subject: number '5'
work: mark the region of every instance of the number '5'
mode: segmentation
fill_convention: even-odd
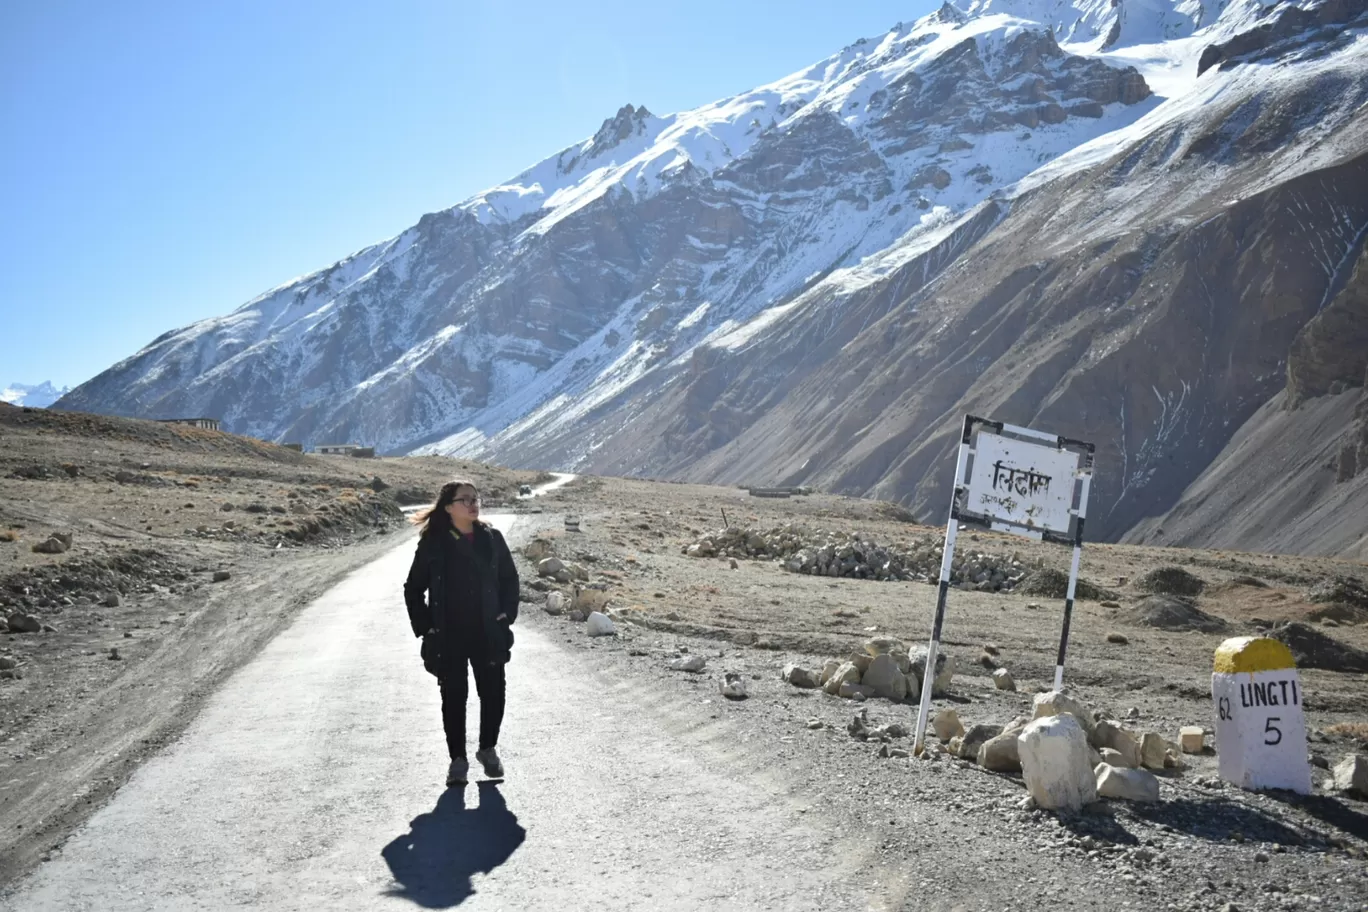
[[[1280,717],[1268,717],[1266,720],[1265,735],[1265,745],[1276,745],[1280,743],[1282,739],[1281,730],[1272,723],[1280,721]]]

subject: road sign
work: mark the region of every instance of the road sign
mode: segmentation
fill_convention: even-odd
[[[1084,522],[1093,465],[1094,445],[1036,430],[966,415],[956,469],[954,492],[944,545],[938,597],[913,748],[915,754],[921,753],[932,693],[935,666],[950,583],[957,529],[961,523],[1072,546],[1073,551],[1053,688],[1060,690],[1081,553]]]
[[[1309,795],[1312,789],[1303,707],[1304,695],[1292,655],[1284,644],[1268,637],[1240,637],[1225,640],[1215,652],[1211,690],[1216,712],[1216,745],[1220,778],[1246,789],[1286,789]]]

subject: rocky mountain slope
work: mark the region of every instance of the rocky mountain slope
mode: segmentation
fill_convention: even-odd
[[[1335,382],[1361,387],[1364,372],[1320,367],[1356,310],[1341,304],[1368,227],[1368,2],[1313,0],[1265,7],[1256,0],[976,0],[857,43],[809,69],[737,97],[665,118],[628,104],[589,139],[381,244],[252,301],[232,314],[169,333],[65,397],[58,406],[133,415],[218,414],[238,433],[318,443],[347,438],[399,452],[418,448],[533,465],[716,481],[803,482],[898,500],[923,513],[945,510],[954,433],[965,410],[1049,428],[1099,444],[1090,531],[1114,539],[1169,511],[1274,396],[1301,409]],[[1244,515],[1238,495],[1226,512]]]

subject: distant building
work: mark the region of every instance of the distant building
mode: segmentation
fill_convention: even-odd
[[[217,431],[219,428],[219,419],[201,417],[195,418],[187,418],[155,419],[162,423],[174,423],[187,425],[204,429]]]
[[[364,446],[357,446],[348,454],[352,457],[359,458],[375,458],[375,452],[374,447]]]
[[[342,444],[338,445],[319,445],[314,448],[314,453],[321,455],[338,455],[347,456],[352,455],[354,450],[355,451],[363,448],[359,445],[355,444]]]

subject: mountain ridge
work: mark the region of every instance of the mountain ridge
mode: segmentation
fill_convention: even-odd
[[[1368,225],[1353,196],[1364,180],[1365,16],[1361,0],[1291,3],[989,1],[963,8],[949,6],[751,92],[665,118],[627,104],[588,139],[388,240],[251,301],[233,314],[170,333],[64,398],[62,407],[154,415],[188,410],[222,415],[233,429],[274,439],[358,438],[386,449],[443,452],[523,464],[712,481],[805,481],[901,501],[921,511],[943,509],[946,429],[969,407],[1099,440],[1099,534],[1113,538],[1171,507],[1242,423],[1286,384],[1287,345],[1344,276]],[[1136,352],[1128,385],[1117,354],[1145,345],[1187,352],[1202,368],[1157,370]],[[1250,240],[1296,282],[1240,256]],[[1268,340],[1236,329],[1249,315],[1276,330]],[[1196,76],[1199,58],[1218,45],[1223,56]],[[1022,338],[978,332],[996,319]],[[1281,219],[1260,216],[1257,203],[1280,206]],[[1202,289],[1207,270],[1230,284]],[[1227,357],[1225,380],[1206,360]]]

